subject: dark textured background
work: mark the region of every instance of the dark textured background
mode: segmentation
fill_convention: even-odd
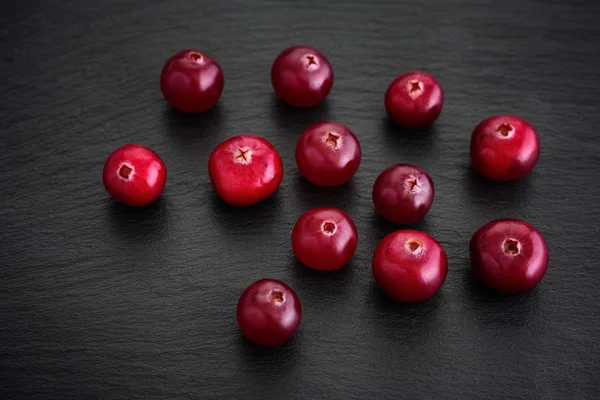
[[[404,399],[459,398],[597,399],[600,391],[600,367],[598,290],[600,285],[598,100],[600,95],[600,4],[593,1],[349,1],[149,1],[3,1],[0,19],[1,42],[0,275],[0,399],[188,399],[195,398]],[[418,227],[437,237],[450,257],[448,280],[438,296],[423,305],[396,305],[378,292],[371,277],[371,254],[381,237],[399,227],[382,221],[375,213],[370,200],[371,184],[382,169],[395,162],[415,163],[430,172],[437,189],[432,211]],[[498,217],[519,217],[542,230],[551,250],[551,265],[541,285],[529,294],[507,298],[494,296],[473,282],[469,272],[467,243],[478,226]],[[265,136],[278,148],[284,160],[285,178],[275,197],[255,207],[241,210],[228,208],[213,193],[207,174],[208,153],[221,141],[243,131]],[[543,154],[530,177],[514,183],[489,183],[470,170],[468,152],[470,133],[478,121],[494,113],[514,113],[528,119],[540,133]],[[303,301],[304,319],[296,338],[279,348],[263,349],[244,341],[234,318],[238,296],[249,283],[263,277],[279,278],[293,286]],[[350,185],[333,189],[314,188],[299,177],[293,156],[296,139],[306,126],[326,118],[346,123],[360,138],[364,153],[361,167]],[[323,205],[339,206],[352,216],[359,230],[359,247],[351,264],[335,273],[315,273],[298,264],[291,253],[290,235],[294,222],[306,209]],[[183,115],[168,108],[159,93],[159,73],[170,54],[187,47],[196,47],[219,60],[227,83],[218,107],[202,115]],[[131,210],[112,203],[101,184],[101,170],[108,154],[127,141],[149,145],[163,157],[170,175],[161,201],[147,209]],[[327,102],[316,109],[298,110],[285,106],[272,94],[269,73],[273,58],[283,47],[301,43],[316,46],[330,58],[337,78]],[[403,132],[386,121],[382,94],[394,76],[414,68],[429,71],[440,80],[447,96],[442,116],[431,130],[420,133]]]

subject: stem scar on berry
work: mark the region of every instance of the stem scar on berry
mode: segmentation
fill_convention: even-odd
[[[407,185],[408,183],[409,189],[412,192],[419,190],[420,188],[419,182],[417,178],[411,178],[406,181]]]
[[[507,255],[514,256],[519,254],[521,249],[521,245],[519,241],[515,239],[507,238],[503,243],[503,252]]]
[[[309,67],[313,65],[317,66],[318,64],[316,60],[316,56],[309,54],[308,56],[307,54],[305,58],[307,63],[306,66]]]
[[[507,138],[511,136],[514,132],[514,127],[511,125],[507,123],[500,123],[496,128],[496,133],[502,138]]]
[[[275,289],[272,289],[268,297],[270,302],[274,303],[279,304],[283,303],[285,300],[283,292],[279,290]]]
[[[411,80],[408,85],[408,89],[410,97],[414,99],[420,96],[423,92],[423,85],[421,81],[415,80]]]
[[[330,236],[336,233],[337,229],[337,225],[332,221],[324,221],[321,228],[322,228],[322,232],[326,235]]]
[[[413,254],[417,254],[421,252],[423,248],[423,243],[422,241],[415,238],[410,238],[412,239],[408,239],[405,243],[405,247],[409,252]]]
[[[124,163],[119,167],[118,172],[118,174],[121,178],[126,180],[130,180],[134,171],[134,168],[130,164]]]
[[[332,132],[327,132],[327,134],[325,137],[325,143],[329,146],[335,148],[339,147],[339,145],[341,140],[341,136],[336,133]]]
[[[251,158],[251,151],[248,149],[238,148],[238,149],[235,156],[235,160],[238,162],[246,164],[250,162]]]
[[[201,53],[197,52],[190,52],[188,55],[188,59],[195,63],[200,63],[203,61],[203,57]]]

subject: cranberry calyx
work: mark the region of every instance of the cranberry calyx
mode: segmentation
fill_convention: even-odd
[[[209,159],[209,177],[217,194],[228,204],[239,207],[249,206],[262,201],[274,194],[281,182],[283,174],[283,165],[279,154],[273,145],[264,138],[254,135],[245,134],[232,137],[219,144],[211,153]]]
[[[473,236],[470,242],[470,255],[474,276],[493,290],[506,294],[514,294],[530,290],[538,284],[546,273],[548,267],[549,257],[547,245],[540,232],[529,223],[515,219],[498,219],[490,222],[481,227]]]
[[[487,118],[477,125],[472,134],[470,148],[470,156],[473,167],[483,175],[492,180],[507,181],[521,178],[528,174],[534,168],[538,161],[540,153],[540,143],[536,132],[528,122],[521,118],[509,115],[498,115]]]
[[[283,343],[291,338],[297,331],[302,319],[302,309],[300,300],[295,292],[287,285],[279,280],[271,279],[261,279],[248,286],[240,296],[237,306],[237,319],[241,332],[250,340],[259,344],[271,346]]]
[[[161,158],[150,148],[137,144],[126,144],[113,152],[106,160],[103,171],[103,183],[108,193],[117,201],[132,206],[145,206],[155,201],[160,195],[165,187],[167,174],[165,165]]]
[[[349,216],[339,209],[328,207],[320,207],[309,210],[298,219],[292,231],[292,248],[299,261],[311,268],[318,270],[333,270],[340,269],[350,261],[356,250],[358,238],[356,226]]]
[[[272,66],[271,73],[272,86],[277,95],[288,104],[298,107],[313,107],[323,102],[332,89],[334,77],[331,65],[325,56],[314,48],[306,46],[296,46],[285,49],[277,56]]]
[[[196,50],[184,50],[172,56],[166,63],[161,73],[160,82],[161,92],[168,103],[181,111],[191,113],[197,113],[205,111],[211,108],[218,102],[224,87],[224,78],[222,70],[216,60]]]

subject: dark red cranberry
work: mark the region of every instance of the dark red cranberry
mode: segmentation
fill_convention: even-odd
[[[534,167],[539,159],[540,145],[537,134],[531,125],[523,119],[515,116],[505,115],[499,115],[490,117],[479,123],[473,132],[471,140],[470,153],[472,164],[482,175],[494,180],[506,181],[518,179],[528,174]]]
[[[242,333],[250,340],[262,345],[278,345],[290,339],[296,332],[301,322],[302,310],[300,300],[294,291],[287,285],[279,280],[271,279],[261,279],[248,286],[240,297],[237,306],[237,320]]]
[[[206,111],[215,105],[220,98],[224,85],[223,73],[218,63],[207,55],[195,50],[184,50],[172,56],[166,63],[161,73],[160,86],[164,97],[170,105],[184,112],[195,113]]]
[[[216,192],[223,200],[231,205],[241,207],[255,204],[271,196],[279,187],[283,174],[283,167],[279,152],[265,139],[258,136],[244,134],[229,138],[217,146],[211,153],[209,159],[209,175]]]
[[[332,89],[334,77],[333,70],[327,58],[320,52],[312,47],[302,46],[295,46],[286,49],[278,55],[273,64],[271,72],[271,79],[273,87],[278,96],[288,104],[298,107],[311,107],[322,103]]]
[[[355,225],[349,216],[338,208],[322,207],[309,210],[300,217],[294,227],[292,234],[292,248],[297,258],[304,264],[316,270],[334,270],[339,269],[348,263],[356,250],[358,237]]]
[[[429,74],[422,72],[410,72],[399,76],[389,85],[385,95],[385,107],[390,117],[399,124],[410,129],[423,129],[432,124],[439,116],[442,110],[444,100],[444,96],[442,88],[438,81]]]
[[[359,168],[362,154],[360,145],[357,138],[345,125],[336,122],[327,121],[314,124],[305,130],[298,140],[295,154],[298,167],[301,174],[312,183],[322,186],[337,186],[349,181]]]
[[[108,193],[117,201],[132,206],[143,206],[151,203],[159,197],[165,186],[167,173],[165,165],[161,158],[150,148],[137,144],[126,144],[113,152],[106,160],[103,171],[103,183]]]
[[[409,224],[417,222],[423,219],[430,209],[434,198],[434,187],[433,182],[427,173],[418,167],[407,164],[397,164],[386,169],[379,175],[374,184],[372,194],[375,207],[379,214],[390,221],[399,224]]]
[[[440,244],[432,237],[426,233],[414,230],[400,230],[387,235],[376,248],[373,259],[372,267],[375,280],[380,288],[386,293],[398,301],[406,303],[412,303],[421,302],[428,299],[438,291],[446,280],[448,270],[446,253]]]
[[[514,294],[530,290],[540,282],[548,268],[549,257],[547,245],[540,232],[534,227],[528,223],[517,219],[499,219],[488,223],[475,232],[470,242],[470,254],[473,271],[476,277],[487,286],[499,292],[506,294]]]

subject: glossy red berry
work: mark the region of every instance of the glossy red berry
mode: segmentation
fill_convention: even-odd
[[[339,209],[327,207],[322,207],[308,210],[297,220],[292,233],[292,248],[298,260],[309,267],[318,270],[333,270],[340,269],[350,261],[357,247],[358,234],[355,225],[349,216]]]
[[[434,198],[434,187],[433,182],[427,173],[418,167],[407,164],[398,164],[390,167],[385,170],[379,175],[374,184],[372,193],[374,205],[379,214],[390,221],[399,224],[409,224],[417,222],[423,219],[430,209]]]
[[[540,232],[534,227],[528,223],[517,219],[498,219],[490,222],[481,227],[473,236],[470,242],[470,254],[473,271],[476,277],[487,286],[499,292],[506,294],[514,294],[530,290],[540,282],[548,268],[549,256],[547,245]]]
[[[117,201],[132,206],[143,206],[151,203],[159,197],[165,186],[167,174],[165,164],[157,153],[147,147],[136,144],[126,144],[113,152],[106,160],[103,171],[103,183],[108,193]]]
[[[170,105],[184,112],[197,113],[208,110],[218,102],[224,87],[224,77],[220,66],[214,59],[196,50],[184,50],[172,56],[166,63],[161,73],[160,84],[161,90],[164,97]]]
[[[271,74],[271,79],[273,87],[278,96],[288,104],[298,107],[311,107],[322,103],[332,89],[334,77],[333,70],[327,58],[320,52],[312,47],[302,46],[295,46],[286,49],[279,54],[272,65]]]
[[[373,259],[372,267],[375,280],[380,288],[393,298],[401,302],[408,303],[422,302],[435,294],[441,287],[446,280],[448,269],[446,253],[440,244],[432,237],[424,232],[413,230],[400,230],[387,235],[376,248]]]
[[[349,181],[359,168],[362,155],[361,148],[357,138],[345,125],[336,122],[324,121],[312,125],[304,131],[297,142],[295,154],[296,162],[300,172],[308,181],[321,186],[337,186]]]
[[[217,146],[209,156],[209,175],[216,192],[223,200],[231,205],[241,207],[255,204],[271,196],[279,187],[283,174],[283,167],[279,152],[265,139],[258,136],[244,134],[229,138]]]
[[[302,309],[300,300],[294,291],[287,285],[279,280],[271,279],[261,279],[248,286],[240,297],[237,306],[237,320],[242,333],[251,341],[264,345],[277,345],[289,340],[297,331],[302,319]]]
[[[399,124],[410,129],[423,129],[432,124],[439,116],[442,110],[444,100],[444,96],[442,88],[438,81],[429,74],[422,72],[410,72],[399,76],[389,85],[385,95],[385,107],[390,117]]]
[[[473,131],[471,140],[470,153],[472,164],[482,175],[494,180],[506,181],[518,179],[528,174],[534,167],[539,159],[540,145],[538,137],[532,126],[522,118],[508,115],[500,115],[490,117],[479,123]]]

